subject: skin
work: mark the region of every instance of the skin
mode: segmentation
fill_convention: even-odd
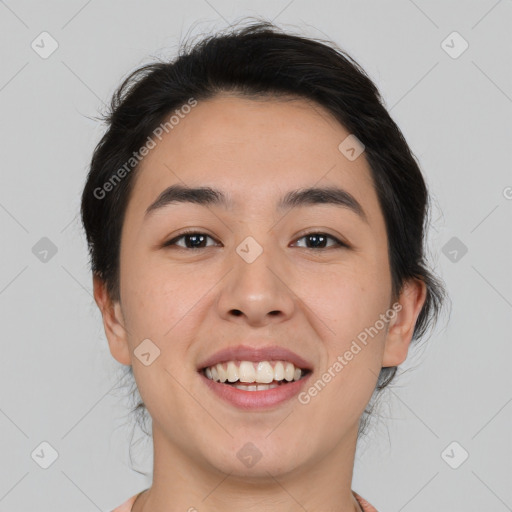
[[[350,133],[321,107],[299,98],[293,101],[247,99],[224,94],[197,105],[142,161],[128,206],[121,236],[120,302],[111,301],[100,278],[94,277],[94,297],[101,311],[111,353],[121,364],[132,365],[139,392],[153,420],[154,460],[153,485],[134,505],[133,512],[185,511],[193,507],[200,511],[324,511],[351,512],[360,510],[351,492],[358,422],[374,390],[381,367],[400,365],[406,358],[416,320],[425,299],[425,284],[416,280],[408,282],[398,300],[403,308],[306,406],[293,399],[267,411],[244,411],[222,401],[207,388],[197,373],[197,364],[220,349],[245,343],[255,346],[281,345],[294,351],[313,364],[312,384],[347,350],[357,335],[393,306],[385,224],[364,154],[351,162],[337,148]],[[366,211],[367,224],[353,211],[332,205],[309,205],[277,213],[276,203],[288,190],[311,186],[336,185],[352,193]],[[175,183],[220,188],[237,203],[233,209],[192,204],[172,204],[144,219],[145,210],[167,186]],[[188,227],[212,237],[197,250],[187,238],[176,242],[183,247],[161,247]],[[236,253],[236,247],[249,235],[263,247],[263,253],[250,265]],[[134,354],[135,348],[147,337],[162,351],[152,364],[145,367]],[[235,455],[249,441],[263,454],[260,460],[249,469]],[[325,233],[349,244],[338,248],[330,238],[326,248],[317,248],[304,233]]]

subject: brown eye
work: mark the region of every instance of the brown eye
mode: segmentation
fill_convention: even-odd
[[[208,247],[205,243],[207,239],[213,240],[213,238],[208,235],[204,233],[196,232],[187,232],[181,234],[165,243],[164,243],[163,247],[176,246],[185,249],[200,249]],[[176,243],[182,239],[185,241],[183,245]]]
[[[326,246],[328,239],[334,241],[334,247],[348,247],[348,246],[336,238],[330,235],[323,233],[308,233],[297,240],[305,239],[311,242],[309,246],[307,243],[305,248],[312,249],[325,249],[330,248]]]

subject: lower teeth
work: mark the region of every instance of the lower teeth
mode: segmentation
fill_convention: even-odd
[[[253,384],[249,385],[239,384],[232,384],[232,386],[238,389],[244,390],[247,391],[261,391],[271,389],[278,387],[278,384]]]

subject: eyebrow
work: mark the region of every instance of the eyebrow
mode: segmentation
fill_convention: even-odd
[[[348,209],[358,215],[368,225],[368,220],[365,212],[361,205],[352,194],[345,190],[337,187],[309,187],[290,191],[281,198],[277,205],[277,210],[281,211],[285,209],[316,205],[332,205]],[[230,210],[234,205],[232,199],[220,190],[209,187],[190,187],[179,184],[174,184],[162,191],[154,202],[146,209],[145,218],[152,212],[172,204],[189,203],[205,206],[220,206]]]

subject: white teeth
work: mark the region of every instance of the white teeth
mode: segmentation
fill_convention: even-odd
[[[295,369],[294,365],[291,363],[286,363],[285,368],[285,378],[287,381],[291,381],[294,379]]]
[[[242,390],[249,391],[261,391],[271,389],[278,387],[278,384],[269,384],[247,385],[241,385],[235,384],[234,387],[235,387]]]
[[[284,370],[284,366],[282,362],[278,361],[275,366],[274,369],[274,379],[278,381],[284,380],[284,376],[285,374]]]
[[[256,371],[252,362],[246,361],[241,361],[239,368],[239,378],[240,382],[244,382],[249,383],[256,381]]]
[[[230,361],[227,366],[227,380],[230,382],[234,382],[238,380],[239,376],[238,372],[238,368],[235,364],[234,362]]]
[[[256,382],[263,383],[271,383],[274,379],[274,371],[272,367],[268,361],[258,362],[256,377]]]
[[[220,382],[225,382],[227,379],[227,372],[222,365],[223,364],[217,364],[215,367],[217,371],[217,373],[219,377]]]
[[[255,363],[248,361],[230,361],[226,363],[219,363],[205,369],[205,373],[206,377],[217,382],[228,383],[238,383],[233,386],[246,390],[270,389],[278,384],[270,384],[275,381],[285,381],[289,382],[299,380],[303,374],[303,370],[295,367],[293,363],[285,361],[278,361],[274,362],[266,361],[262,361]],[[258,386],[247,386],[242,383],[253,384]]]

